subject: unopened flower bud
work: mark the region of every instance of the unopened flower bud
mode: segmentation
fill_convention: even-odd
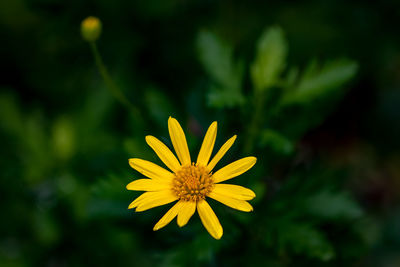
[[[92,42],[97,40],[101,34],[102,26],[101,21],[96,17],[90,16],[88,17],[82,21],[81,26],[81,32],[83,39],[89,42]]]

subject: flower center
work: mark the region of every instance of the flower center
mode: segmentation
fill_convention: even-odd
[[[213,187],[213,179],[211,173],[206,171],[205,167],[201,166],[197,166],[193,164],[188,166],[183,166],[180,170],[175,173],[175,177],[173,181],[173,185],[172,189],[175,195],[179,198],[186,201],[197,201],[206,197],[211,191]]]

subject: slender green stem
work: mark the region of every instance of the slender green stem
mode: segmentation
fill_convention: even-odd
[[[262,92],[256,92],[254,96],[254,105],[255,105],[253,114],[248,131],[246,141],[243,149],[245,154],[247,154],[253,152],[255,140],[258,134],[261,121],[262,121],[262,112],[265,100],[265,94]]]
[[[132,105],[131,103],[120,88],[115,84],[110,75],[105,65],[97,48],[97,46],[95,42],[90,42],[91,49],[97,66],[100,73],[103,79],[111,93],[118,101],[130,111],[135,118],[141,120],[141,115],[139,109]]]

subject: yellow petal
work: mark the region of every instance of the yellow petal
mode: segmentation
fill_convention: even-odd
[[[210,171],[214,168],[219,161],[226,153],[228,151],[235,141],[237,136],[235,135],[232,137],[227,141],[224,144],[213,158],[210,162],[207,167],[207,170]]]
[[[191,164],[191,160],[189,151],[186,140],[185,135],[178,121],[174,118],[170,117],[168,121],[168,127],[170,135],[171,140],[177,155],[182,165],[189,165]]]
[[[214,183],[218,183],[235,177],[240,175],[250,169],[256,162],[256,158],[254,157],[247,157],[236,161],[222,168],[213,174],[214,182]]]
[[[218,194],[237,199],[242,200],[249,200],[253,199],[256,195],[253,191],[247,188],[241,186],[229,184],[215,184],[213,191],[214,192]]]
[[[217,130],[217,122],[213,122],[208,129],[203,141],[200,151],[198,155],[197,162],[198,165],[207,166],[209,160],[212,153],[216,138]]]
[[[153,199],[158,199],[162,197],[160,196],[169,196],[170,192],[170,189],[167,190],[151,192],[146,192],[142,194],[137,198],[129,205],[128,209],[131,209],[136,207],[140,205],[145,202],[151,201]]]
[[[181,209],[184,203],[184,201],[178,201],[164,216],[160,219],[154,227],[153,230],[156,231],[167,225],[169,223],[175,218]]]
[[[174,201],[178,199],[172,192],[171,190],[165,190],[163,191],[147,192],[143,194],[149,194],[145,197],[138,203],[135,211],[138,212],[144,211],[155,207],[167,204]]]
[[[222,237],[223,233],[223,229],[217,217],[212,209],[209,205],[205,200],[204,200],[197,202],[197,209],[201,220],[204,226],[212,237],[216,239],[220,239]]]
[[[144,160],[136,158],[131,158],[133,159],[129,159],[129,162],[130,166],[139,172],[148,177],[152,179],[161,180],[167,180],[172,179],[173,175],[172,173],[157,165],[149,161]]]
[[[137,206],[142,200],[148,196],[148,192],[146,192],[142,194],[138,197],[132,202],[130,204],[128,208],[129,209],[131,209],[137,207]]]
[[[248,212],[253,210],[252,206],[246,201],[233,198],[218,194],[213,191],[208,196],[232,208],[243,211]]]
[[[196,203],[192,201],[185,201],[183,206],[179,212],[177,222],[180,227],[182,227],[187,224],[187,223],[191,217],[194,213],[196,209]]]
[[[161,182],[161,180],[144,179],[140,179],[132,182],[125,187],[129,190],[140,191],[154,191],[167,190],[171,188],[171,184],[167,182]]]
[[[166,166],[174,172],[175,172],[180,169],[181,165],[180,164],[175,156],[166,145],[156,138],[152,136],[146,136],[146,141],[149,146],[153,149],[159,158],[163,161]]]

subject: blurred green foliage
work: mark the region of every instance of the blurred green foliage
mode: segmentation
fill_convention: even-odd
[[[232,107],[240,105],[244,103],[244,97],[241,92],[243,81],[244,70],[242,61],[235,62],[233,55],[233,51],[232,47],[224,43],[216,36],[209,32],[204,31],[199,33],[197,42],[199,57],[200,60],[203,64],[207,73],[213,80],[208,97],[209,105],[220,108],[225,107]]]
[[[395,0],[376,3],[338,1],[301,1],[297,3],[221,1],[130,1],[67,2],[18,0],[0,3],[0,32],[2,36],[2,77],[0,87],[0,136],[2,140],[0,191],[2,214],[0,225],[0,266],[189,266],[398,266],[400,242],[400,186],[400,126],[399,36],[396,29],[399,5]],[[259,159],[253,170],[231,182],[252,188],[258,196],[251,202],[255,212],[242,213],[210,200],[224,228],[224,235],[220,241],[213,240],[204,229],[197,215],[182,229],[174,223],[155,233],[151,228],[169,207],[163,206],[139,214],[127,210],[129,203],[140,194],[125,190],[126,184],[142,176],[128,167],[128,158],[139,157],[163,165],[143,140],[147,134],[155,135],[170,147],[166,120],[172,115],[183,124],[192,154],[197,152],[208,125],[216,119],[219,123],[217,147],[234,134],[238,134],[238,141],[216,168],[244,156],[254,155]],[[102,35],[96,44],[113,81],[130,104],[120,105],[108,83],[103,81],[87,43],[80,36],[80,22],[90,14],[102,19]]]
[[[273,27],[265,31],[258,42],[257,53],[255,61],[251,67],[251,73],[253,85],[255,90],[260,91],[264,91],[276,85],[279,81],[281,73],[284,69],[286,62],[287,49],[287,45],[286,41],[283,36],[283,33],[281,29],[277,27]]]

